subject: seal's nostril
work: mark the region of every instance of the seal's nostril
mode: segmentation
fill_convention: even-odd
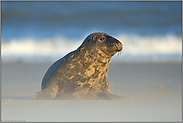
[[[122,49],[122,44],[120,43],[116,43],[115,46],[116,46],[118,51],[121,51]]]

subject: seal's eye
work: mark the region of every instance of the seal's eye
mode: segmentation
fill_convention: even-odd
[[[101,38],[98,40],[103,41],[105,40],[105,37],[99,37]]]

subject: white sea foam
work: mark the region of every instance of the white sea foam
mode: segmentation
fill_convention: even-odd
[[[72,41],[68,39],[59,37],[61,38],[47,39],[39,41],[34,39],[27,38],[29,39],[13,39],[9,42],[3,42],[2,45],[2,56],[15,55],[41,55],[45,56],[54,55],[59,54],[57,55],[62,55],[68,52],[69,51],[73,50],[79,46],[81,42],[77,41]]]
[[[1,53],[2,57],[2,60],[11,59],[11,60],[15,60],[21,57],[21,59],[25,59],[30,58],[34,59],[39,57],[39,59],[44,58],[54,58],[59,56],[59,58],[72,51],[78,48],[81,44],[84,39],[70,39],[62,37],[58,37],[56,38],[40,40],[28,38],[16,39],[12,39],[9,41],[2,41],[1,47],[2,47]],[[133,57],[137,56],[160,55],[168,55],[181,54],[182,52],[182,40],[181,36],[165,35],[167,36],[148,36],[144,37],[131,35],[121,35],[115,37],[120,40],[123,44],[123,52],[121,56],[127,56],[129,55]]]
[[[136,36],[122,35],[118,37],[120,41],[122,41],[124,45],[124,54],[137,55],[145,55],[162,54],[180,54],[182,51],[182,40],[180,36],[174,36],[170,35],[162,36],[155,36],[149,37],[151,36],[144,37]]]

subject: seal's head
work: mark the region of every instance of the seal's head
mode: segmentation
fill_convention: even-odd
[[[118,40],[111,36],[105,33],[93,33],[91,34],[86,38],[81,46],[82,47],[84,47],[84,49],[89,51],[92,52],[98,53],[100,56],[105,57],[111,57],[118,52],[122,50],[122,43]]]

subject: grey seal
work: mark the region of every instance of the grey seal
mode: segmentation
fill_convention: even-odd
[[[121,42],[108,34],[99,32],[100,33],[93,33],[86,37],[82,44],[76,50],[69,53],[51,65],[51,66],[47,71],[42,81],[41,90],[35,93],[34,96],[35,99],[49,100],[54,99],[58,99],[85,100],[90,99],[88,100],[103,99],[109,100],[114,99],[131,99],[127,97],[118,96],[111,93],[108,78],[108,70],[109,66],[112,56],[121,51],[123,46]]]

